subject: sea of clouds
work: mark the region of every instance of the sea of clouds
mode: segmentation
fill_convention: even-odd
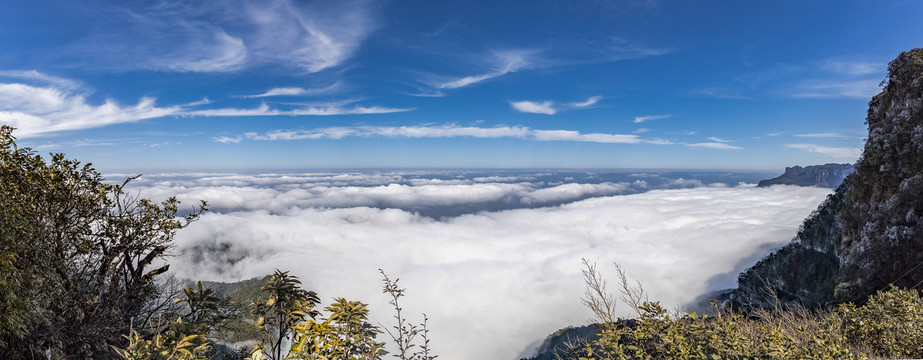
[[[792,239],[800,223],[832,190],[812,187],[780,186],[757,188],[751,183],[771,175],[762,173],[511,172],[378,172],[366,171],[269,174],[160,174],[134,180],[130,189],[156,200],[175,195],[187,205],[206,199],[212,210],[179,234],[171,269],[179,277],[198,280],[233,281],[262,276],[280,268],[300,277],[306,288],[317,291],[326,304],[336,296],[368,303],[373,321],[389,327],[393,321],[387,298],[381,291],[380,267],[408,290],[401,303],[406,313],[421,321],[423,312],[430,317],[431,343],[442,359],[514,359],[524,355],[548,334],[564,326],[587,324],[591,314],[579,303],[583,292],[581,258],[596,262],[614,283],[613,262],[618,263],[656,299],[672,309],[685,306],[706,292],[733,287],[738,273],[767,253]]]

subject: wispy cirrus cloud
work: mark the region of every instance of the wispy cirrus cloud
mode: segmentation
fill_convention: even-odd
[[[489,71],[478,75],[467,76],[463,77],[435,83],[433,86],[439,89],[452,89],[464,87],[511,73],[530,66],[532,62],[530,58],[534,52],[521,50],[511,50],[493,53]]]
[[[415,126],[352,126],[320,128],[308,130],[276,130],[262,133],[250,132],[233,137],[221,136],[213,138],[216,142],[227,143],[238,143],[244,140],[266,141],[283,140],[299,140],[340,139],[350,137],[418,138],[454,138],[461,137],[484,138],[514,138],[537,141],[561,141],[632,144],[642,143],[661,144],[670,143],[659,140],[647,140],[633,134],[586,133],[570,130],[543,130],[520,126],[479,127],[473,126],[460,126],[453,124],[445,125]]]
[[[558,104],[553,101],[511,101],[510,104],[512,108],[519,112],[552,115],[564,110],[583,109],[589,108],[599,102],[602,96],[593,96],[584,101],[564,104]]]
[[[145,69],[175,72],[234,72],[257,66],[272,64],[311,73],[338,66],[353,55],[361,43],[377,26],[372,11],[374,4],[364,0],[350,0],[334,2],[299,2],[288,0],[257,1],[253,0],[232,0],[220,3],[171,1],[167,0],[154,5],[125,3],[111,9],[90,9],[100,20],[97,32],[68,49],[68,56],[76,56],[78,60],[119,69]]]
[[[673,117],[673,115],[669,114],[665,114],[663,115],[650,115],[635,117],[633,121],[635,123],[640,123],[652,120],[664,119]]]
[[[578,102],[567,104],[571,107],[580,108],[584,108],[592,106],[599,102],[602,98],[602,96],[593,96],[582,102]]]
[[[791,87],[783,91],[790,97],[801,98],[870,98],[881,91],[880,84],[882,79],[878,78],[866,78],[868,79],[850,80],[828,79],[806,80]]]
[[[115,124],[137,122],[142,120],[174,116],[197,117],[286,116],[322,116],[368,114],[381,114],[411,111],[415,109],[374,106],[350,105],[357,100],[309,104],[289,109],[275,109],[264,103],[254,108],[223,108],[201,109],[201,106],[214,103],[207,98],[179,105],[167,106],[157,106],[155,97],[141,97],[136,105],[124,105],[110,98],[96,105],[87,99],[92,90],[83,87],[79,82],[33,71],[0,71],[0,123],[17,128],[16,135],[21,138],[50,135],[61,132],[102,127]]]
[[[857,147],[856,148],[846,147],[829,147],[812,144],[786,144],[785,147],[795,149],[826,155],[834,158],[847,159],[857,159],[861,153],[861,149]]]
[[[533,47],[526,49],[510,49],[499,51],[494,51],[485,56],[479,57],[489,59],[480,66],[488,69],[480,74],[434,81],[430,79],[423,81],[436,89],[452,89],[464,87],[502,76],[511,73],[528,69],[544,69],[578,65],[610,62],[662,55],[669,53],[672,49],[652,47],[615,37],[607,37],[599,39],[552,39],[543,47]],[[595,100],[588,103],[573,103],[569,105],[577,107],[594,105]],[[441,92],[424,92],[423,94],[433,93],[443,95]]]
[[[872,62],[836,59],[797,64],[776,64],[738,75],[721,85],[709,86],[694,90],[693,93],[710,97],[734,99],[750,99],[764,97],[789,98],[868,98],[880,92],[880,84],[886,72],[887,64]]]

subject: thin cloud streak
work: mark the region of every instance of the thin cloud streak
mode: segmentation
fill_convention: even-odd
[[[856,159],[861,155],[861,148],[832,147],[828,147],[812,144],[786,144],[785,147],[795,149],[826,155],[834,158],[845,159]]]
[[[247,95],[239,96],[239,98],[260,98],[282,96],[305,96],[327,94],[332,93],[340,89],[342,86],[342,82],[337,82],[329,86],[321,88],[315,88],[309,89],[298,87],[281,87],[273,88],[261,94]]]
[[[493,70],[480,75],[468,76],[456,79],[435,84],[435,87],[439,89],[452,89],[464,87],[515,72],[530,65],[530,52],[526,51],[507,51],[494,53],[494,59]]]
[[[719,142],[709,142],[707,143],[700,143],[686,144],[685,147],[696,148],[706,149],[721,150],[740,150],[744,148],[723,143]]]
[[[668,114],[664,114],[666,115],[651,115],[635,117],[633,121],[635,123],[641,123],[647,121],[653,120],[664,119],[672,117],[674,115]]]
[[[343,115],[366,114],[384,114],[413,111],[415,108],[392,108],[377,106],[366,107],[364,106],[356,106],[349,108],[334,105],[326,106],[317,106],[307,107],[290,110],[282,110],[270,108],[267,104],[264,103],[257,107],[249,109],[229,108],[225,108],[185,111],[179,114],[187,116],[221,117],[232,116],[324,116]]]
[[[574,103],[569,104],[569,106],[577,108],[584,108],[589,107],[596,104],[600,100],[602,99],[602,96],[595,96],[588,98],[586,101]]]
[[[868,79],[847,81],[815,80],[805,82],[782,92],[787,96],[797,98],[858,98],[867,99],[877,94],[881,91],[880,84],[882,79],[872,78]]]
[[[513,138],[538,141],[561,141],[634,144],[640,143],[661,144],[669,143],[659,139],[647,140],[631,134],[582,133],[578,131],[566,130],[541,130],[520,126],[501,126],[490,128],[450,125],[436,126],[404,126],[394,127],[372,126],[332,127],[309,130],[277,130],[264,133],[248,132],[235,137],[221,136],[212,138],[217,142],[226,143],[238,143],[244,140],[266,141],[285,140],[302,140],[339,139],[350,137],[422,138],[450,138],[461,137],[484,138]]]

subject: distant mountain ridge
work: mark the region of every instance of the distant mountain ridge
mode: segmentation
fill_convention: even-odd
[[[855,171],[855,165],[851,164],[843,164],[829,163],[822,165],[815,165],[804,167],[798,166],[786,167],[783,174],[775,178],[760,181],[757,186],[760,187],[767,187],[773,185],[784,185],[815,186],[833,188],[837,188],[847,177]]]

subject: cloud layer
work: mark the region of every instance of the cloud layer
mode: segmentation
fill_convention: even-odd
[[[736,273],[752,259],[790,240],[802,219],[829,193],[828,189],[782,186],[767,188],[714,186],[652,191],[631,195],[611,196],[635,185],[562,183],[537,186],[527,181],[528,176],[433,177],[410,178],[399,174],[322,174],[249,176],[228,174],[224,175],[197,175],[190,179],[156,179],[138,184],[144,196],[162,197],[178,189],[181,196],[220,199],[222,206],[178,234],[173,271],[183,277],[229,281],[263,275],[277,268],[290,270],[326,300],[338,295],[368,302],[375,321],[388,325],[391,320],[386,298],[380,293],[379,267],[400,280],[409,292],[402,305],[409,315],[429,314],[434,346],[445,359],[513,358],[535,341],[563,326],[584,324],[590,315],[581,305],[580,258],[595,260],[611,276],[610,262],[619,262],[650,291],[651,296],[671,307],[681,305],[708,291],[733,286]],[[438,220],[392,206],[441,203],[452,207],[516,193],[517,202],[551,203],[595,192],[597,197],[557,206],[473,213]],[[695,186],[703,184],[698,179],[673,179],[678,185]],[[637,173],[636,179],[651,179],[657,176]],[[369,202],[387,206],[366,207]]]

